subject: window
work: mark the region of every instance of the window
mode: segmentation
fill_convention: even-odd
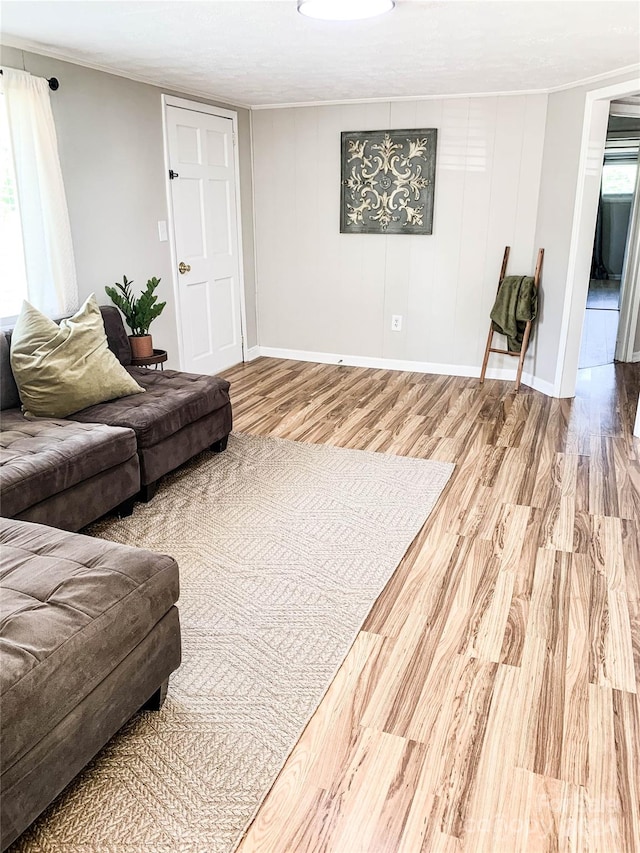
[[[631,162],[605,162],[603,167],[602,184],[602,195],[633,195],[635,188],[637,167],[637,163]]]
[[[77,287],[69,218],[47,80],[16,69],[3,68],[0,78],[0,265],[2,280],[0,291],[0,315],[5,321],[17,315],[25,298],[49,317],[57,317],[73,311],[77,306]]]

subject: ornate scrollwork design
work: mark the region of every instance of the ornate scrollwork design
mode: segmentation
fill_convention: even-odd
[[[435,166],[436,131],[431,129],[415,131],[380,131],[345,139],[353,134],[343,134],[343,201],[342,230],[405,233],[430,233],[433,205],[433,189]],[[429,207],[429,222],[425,224],[425,213]]]

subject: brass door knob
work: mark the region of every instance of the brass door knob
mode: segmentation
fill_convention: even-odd
[[[190,271],[191,270],[191,266],[181,261],[178,267],[180,274],[184,274]]]

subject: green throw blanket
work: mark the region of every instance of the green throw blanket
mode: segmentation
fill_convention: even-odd
[[[506,336],[508,351],[519,353],[522,347],[522,343],[526,322],[535,318],[537,313],[537,289],[534,284],[533,276],[507,276],[500,282],[495,302],[490,315],[494,330]]]

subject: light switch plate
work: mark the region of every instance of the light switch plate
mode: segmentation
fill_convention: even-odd
[[[161,242],[169,241],[168,240],[167,221],[161,220],[158,223],[158,231],[160,243]]]

